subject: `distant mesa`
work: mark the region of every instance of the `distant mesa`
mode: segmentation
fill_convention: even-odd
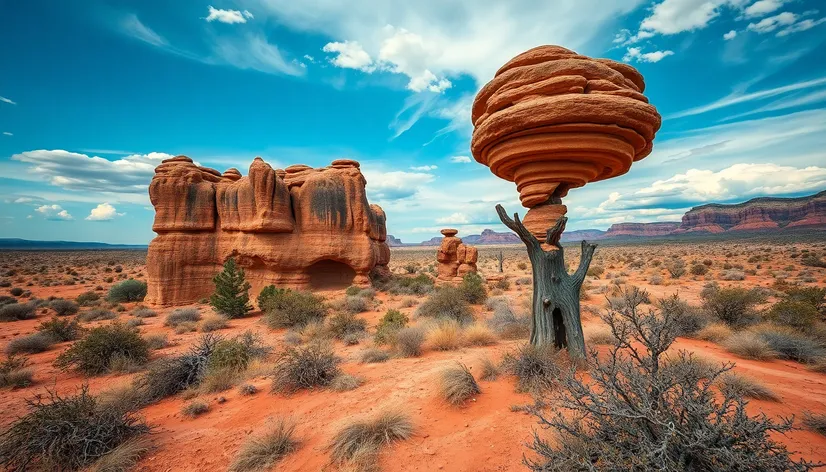
[[[148,287],[147,303],[166,306],[192,303],[210,295],[214,289],[212,279],[227,259],[233,257],[245,271],[254,296],[265,285],[300,288],[322,288],[369,284],[368,274],[372,271],[388,272],[390,253],[386,240],[385,214],[379,206],[368,204],[365,189],[367,183],[356,161],[342,159],[322,168],[297,165],[275,170],[260,158],[255,158],[250,167],[248,176],[242,177],[235,168],[223,172],[195,165],[189,157],[179,156],[164,161],[156,169],[148,191],[156,212],[153,229],[158,235],[150,244],[147,257]]]

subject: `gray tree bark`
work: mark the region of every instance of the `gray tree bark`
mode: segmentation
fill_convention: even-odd
[[[501,221],[519,236],[526,246],[532,267],[533,283],[532,325],[530,341],[532,345],[541,346],[552,344],[558,349],[567,348],[572,359],[584,359],[586,354],[581,322],[579,293],[597,245],[582,240],[582,252],[578,268],[572,275],[567,272],[564,257],[564,251],[559,242],[567,221],[565,217],[558,220],[554,227],[547,230],[545,243],[557,249],[545,251],[542,247],[542,243],[522,224],[517,213],[512,220],[501,205],[497,205],[496,209]]]

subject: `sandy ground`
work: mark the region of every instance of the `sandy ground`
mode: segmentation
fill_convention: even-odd
[[[521,462],[536,427],[536,418],[510,408],[532,402],[530,395],[515,393],[515,380],[507,376],[480,383],[483,392],[462,408],[451,407],[439,398],[437,381],[440,370],[461,361],[475,372],[485,355],[496,361],[525,341],[500,341],[497,345],[442,352],[427,351],[420,358],[393,358],[381,364],[359,364],[359,353],[373,344],[367,339],[354,347],[335,342],[335,352],[343,358],[342,371],[364,378],[365,383],[357,389],[341,393],[321,390],[283,396],[270,393],[270,382],[263,374],[248,381],[261,391],[244,397],[236,389],[198,397],[212,408],[208,413],[191,420],[180,413],[187,400],[174,396],[140,411],[153,428],[153,448],[140,463],[139,471],[186,471],[225,470],[246,438],[264,429],[275,417],[293,418],[302,447],[279,464],[278,470],[314,471],[331,470],[327,445],[335,432],[348,422],[391,407],[410,413],[416,428],[414,436],[387,449],[381,456],[381,471],[505,471],[526,470]],[[676,293],[696,305],[703,285],[713,279],[723,285],[772,287],[778,279],[806,285],[826,286],[826,270],[799,265],[801,251],[825,252],[826,244],[786,244],[779,248],[766,244],[733,242],[701,245],[675,244],[649,246],[611,246],[599,248],[593,264],[605,268],[601,278],[589,277],[589,298],[583,302],[583,324],[587,327],[602,323],[594,314],[604,308],[605,291],[618,282],[644,287],[656,298]],[[122,277],[144,277],[143,252],[118,251],[114,252],[2,253],[1,279],[32,292],[31,296],[73,298],[89,289],[104,292]],[[735,370],[759,380],[782,397],[779,402],[751,401],[748,411],[776,417],[798,415],[805,411],[826,413],[826,377],[792,361],[759,362],[738,358],[714,343],[680,338],[675,346],[712,360],[736,362]],[[27,388],[0,390],[0,428],[26,412],[25,400],[51,389],[68,394],[87,382],[93,394],[129,382],[135,374],[88,377],[56,370],[51,363],[70,343],[62,343],[43,353],[30,355],[30,364],[35,370],[35,384]],[[526,312],[530,290],[530,269],[522,247],[480,248],[480,273],[493,279],[507,278],[511,286],[506,290],[490,288],[491,295],[506,295],[517,312]],[[201,333],[176,334],[162,322],[171,309],[162,309],[157,318],[146,318],[141,333],[167,333],[171,346],[154,352],[153,359],[187,350]],[[393,249],[391,268],[398,274],[427,270],[435,264],[435,248],[417,249]],[[826,461],[826,437],[802,429],[779,439],[808,460]],[[250,330],[260,334],[265,343],[275,348],[282,347],[285,330],[269,330],[260,320],[260,312],[248,318],[230,321],[230,328],[218,332],[227,337]],[[366,319],[372,329],[388,308],[398,308],[412,318],[416,307],[400,308],[406,296],[379,293],[373,310],[357,315]],[[0,323],[0,350],[14,337],[35,332],[37,325],[52,315],[40,312],[36,320]],[[674,256],[684,259],[687,268],[708,258],[712,269],[704,276],[685,275],[673,280],[662,266]],[[744,271],[743,281],[721,281],[727,270]],[[576,267],[578,246],[569,248],[569,267]],[[496,258],[501,249],[505,258],[504,272],[500,275]],[[328,299],[342,298],[343,290],[323,292]],[[125,321],[136,304],[126,304],[120,319]],[[481,306],[474,306],[479,320],[491,315]],[[0,288],[0,295],[7,295],[12,287]],[[202,313],[210,313],[210,307],[201,305]]]

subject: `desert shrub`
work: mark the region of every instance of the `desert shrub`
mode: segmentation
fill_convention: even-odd
[[[426,340],[429,347],[434,350],[441,351],[455,350],[461,347],[463,342],[463,336],[462,329],[458,322],[450,318],[437,321],[435,326],[427,332]]]
[[[298,449],[300,443],[295,437],[295,424],[283,419],[278,419],[262,434],[253,436],[245,441],[229,468],[229,472],[241,472],[270,470],[284,457]]]
[[[285,291],[284,293],[265,302],[267,309],[264,319],[267,325],[272,329],[276,329],[288,327],[303,326],[313,321],[322,321],[327,313],[327,309],[324,305],[322,298],[310,292],[300,291]]]
[[[88,291],[78,295],[75,299],[76,303],[82,306],[91,306],[98,303],[100,299],[100,295],[93,291]]]
[[[537,394],[551,389],[561,373],[557,351],[551,346],[534,346],[527,343],[515,352],[505,354],[502,363],[502,367],[505,372],[516,377],[517,381],[517,391]]]
[[[273,285],[268,285],[261,290],[256,300],[258,306],[262,311],[266,311],[272,308],[271,303],[276,304],[278,303],[278,299],[291,290],[287,289],[278,288]]]
[[[376,328],[376,333],[373,340],[379,345],[393,343],[397,332],[406,326],[409,320],[408,317],[399,311],[394,309],[389,309],[379,322]]]
[[[786,290],[785,299],[794,302],[803,302],[813,307],[823,314],[826,309],[826,288],[810,287],[795,287]]]
[[[807,254],[801,258],[801,264],[805,266],[813,267],[826,268],[826,261],[824,261],[818,256],[814,254]]]
[[[28,363],[28,357],[22,357],[12,354],[0,363],[0,388],[6,387],[21,388],[31,385],[33,382],[33,370],[26,367]]]
[[[390,357],[388,353],[380,349],[374,348],[370,348],[365,350],[361,352],[360,361],[362,363],[379,363],[386,362]]]
[[[185,416],[191,418],[197,417],[208,412],[210,408],[208,404],[204,402],[200,401],[194,401],[183,406],[181,412]]]
[[[758,360],[769,360],[777,357],[777,354],[763,338],[754,333],[746,331],[741,331],[733,334],[727,339],[723,341],[722,345],[727,351],[744,358]]]
[[[705,314],[691,306],[686,302],[680,298],[678,294],[673,295],[656,301],[656,306],[662,311],[670,312],[671,316],[678,328],[678,336],[692,336],[708,324],[708,318]]]
[[[180,322],[176,327],[175,325],[174,332],[178,335],[197,331],[198,325],[196,322],[189,321]]]
[[[489,346],[497,343],[498,339],[492,329],[485,325],[477,323],[473,323],[465,328],[463,334],[464,343],[470,346]]]
[[[413,277],[394,276],[377,284],[374,280],[374,285],[380,290],[389,292],[393,294],[414,295],[423,295],[434,289],[434,281],[431,277],[424,273],[420,273]]]
[[[500,338],[505,339],[521,339],[526,338],[530,335],[531,329],[531,321],[529,317],[517,317],[510,307],[507,302],[494,304],[493,311],[493,315],[488,319],[487,323]]]
[[[330,317],[327,328],[330,334],[334,337],[342,340],[349,335],[358,335],[360,336],[366,333],[367,325],[366,320],[358,318],[352,313],[343,313]]]
[[[413,434],[413,425],[409,417],[403,413],[395,411],[382,411],[372,418],[360,421],[354,421],[340,429],[334,436],[330,445],[332,461],[340,465],[355,464],[358,470],[374,470],[377,455],[382,447],[397,441],[408,439]]]
[[[49,307],[59,316],[65,316],[72,315],[76,314],[79,310],[79,305],[75,302],[70,300],[60,299],[56,299],[49,302]]]
[[[716,384],[725,395],[738,396],[759,400],[774,401],[779,401],[779,396],[769,388],[755,380],[732,372],[728,372],[716,378]]]
[[[17,420],[0,435],[0,465],[9,470],[77,470],[87,466],[128,440],[149,431],[149,427],[132,412],[100,407],[84,386],[77,395],[61,397],[58,393],[49,390],[46,396],[39,396],[27,401],[29,412]]]
[[[510,286],[510,282],[508,278],[504,277],[499,280],[497,280],[494,284],[494,288],[500,290],[505,291],[509,290]]]
[[[99,375],[110,370],[113,359],[118,357],[127,358],[138,365],[146,363],[149,357],[149,346],[136,330],[119,323],[114,323],[107,326],[102,326],[91,329],[85,337],[73,344],[56,359],[55,366],[63,369],[74,368],[87,375]]]
[[[752,323],[757,319],[757,315],[754,310],[755,305],[765,302],[765,297],[758,291],[753,289],[749,290],[737,287],[738,288],[724,288],[708,291],[703,293],[704,301],[703,306],[708,313],[716,317],[730,326],[744,326]]]
[[[468,322],[473,319],[473,313],[463,293],[459,289],[448,286],[440,289],[429,296],[417,309],[416,314],[420,316],[434,318],[449,318],[461,323]]]
[[[76,340],[81,336],[84,330],[76,320],[62,319],[54,317],[51,320],[43,322],[37,327],[38,331],[51,337],[56,342],[63,342]]]
[[[221,338],[210,333],[202,336],[190,349],[188,353],[178,356],[161,359],[150,365],[149,369],[135,380],[134,386],[141,394],[142,402],[150,403],[178,393],[188,388],[197,386],[202,380],[206,374],[210,356]]]
[[[804,334],[789,328],[780,326],[762,325],[755,328],[754,332],[781,358],[794,360],[800,362],[812,364],[817,363],[826,357],[826,348],[818,341]]]
[[[353,390],[364,384],[364,379],[353,375],[342,372],[333,379],[328,386],[331,390],[339,392],[348,391]]]
[[[273,391],[288,394],[304,389],[311,389],[317,387],[327,387],[340,372],[338,365],[340,361],[330,348],[316,343],[303,347],[288,347],[279,354],[275,362],[272,387]]]
[[[147,293],[147,283],[132,279],[128,279],[117,284],[111,287],[108,293],[107,298],[108,301],[117,303],[128,302],[136,302],[143,301]]]
[[[25,304],[15,303],[7,304],[0,306],[0,321],[7,322],[31,319],[35,318],[36,305],[30,302]]]
[[[523,262],[519,262],[518,264],[517,262],[517,268],[520,270],[526,270],[527,268],[527,263]]]
[[[422,351],[422,346],[425,340],[426,334],[422,328],[417,326],[415,327],[408,327],[400,329],[395,336],[395,347],[399,353],[401,355],[405,357],[417,357],[421,355]]]
[[[147,318],[156,317],[157,313],[153,310],[146,307],[138,307],[133,310],[132,315],[137,318]]]
[[[604,272],[604,267],[600,265],[591,265],[588,269],[586,273],[587,276],[592,276],[598,279],[601,277]]]
[[[465,301],[471,304],[479,304],[483,303],[487,297],[487,294],[483,279],[477,272],[469,272],[463,276],[461,284],[459,284],[458,289]]]
[[[775,433],[783,433],[793,428],[791,420],[774,421],[766,416],[748,417],[745,401],[740,395],[716,395],[716,380],[732,368],[730,364],[722,365],[710,371],[705,367],[694,369],[689,354],[678,352],[677,368],[666,367],[674,359],[665,354],[678,336],[672,315],[625,306],[621,311],[612,310],[602,317],[618,338],[608,355],[599,356],[593,351],[587,360],[587,372],[581,373],[571,370],[561,377],[555,390],[540,399],[543,404],[555,406],[551,412],[537,408],[530,409],[542,426],[555,432],[553,444],[537,433],[530,447],[536,456],[525,461],[533,471],[557,470],[808,470],[809,464],[794,461],[784,446],[773,439]]]
[[[703,264],[695,264],[691,267],[690,271],[692,275],[698,276],[705,275],[708,271],[709,270],[707,266]]]
[[[126,441],[101,457],[89,468],[89,472],[124,472],[133,470],[142,457],[151,449],[151,442],[143,437],[140,436]]]
[[[686,273],[685,262],[681,259],[671,259],[665,266],[671,278],[675,279],[679,278]]]
[[[458,406],[463,404],[472,397],[481,393],[481,389],[469,369],[463,364],[460,363],[455,366],[449,367],[443,370],[440,374],[440,394],[442,398],[452,405]]]
[[[239,393],[244,396],[254,395],[258,392],[258,388],[254,385],[250,384],[244,384],[239,387]]]
[[[774,304],[767,312],[766,318],[776,323],[793,327],[799,329],[803,329],[810,328],[815,322],[819,321],[820,315],[817,308],[811,304],[803,301],[796,301],[785,299]]]
[[[210,298],[210,305],[214,308],[217,313],[224,315],[229,318],[239,318],[244,316],[253,309],[249,302],[249,293],[250,285],[245,279],[245,272],[242,268],[238,268],[233,258],[229,258],[223,265],[223,270],[216,275],[213,279],[215,286],[215,291]]]
[[[199,308],[179,308],[172,311],[166,318],[164,322],[164,326],[176,327],[185,322],[199,322],[202,318]]]
[[[226,317],[221,315],[210,315],[203,319],[200,325],[200,330],[203,332],[210,332],[215,331],[229,327],[228,321]]]
[[[745,274],[742,270],[734,269],[730,269],[728,270],[724,270],[719,276],[721,280],[730,281],[741,281],[745,279]]]
[[[498,366],[488,357],[484,357],[481,361],[480,372],[479,376],[480,380],[494,380],[500,375],[500,370]]]
[[[369,310],[371,306],[369,300],[363,297],[356,295],[352,296],[348,296],[344,299],[342,307],[347,312],[352,314],[361,313]]]
[[[5,351],[7,355],[13,355],[22,353],[33,354],[47,351],[56,342],[55,339],[45,333],[39,332],[33,334],[15,337],[6,346]]]
[[[11,288],[9,292],[12,296],[18,297],[24,293],[24,291],[22,288],[18,287],[13,287],[15,288]]]
[[[94,309],[82,312],[78,316],[77,314],[76,320],[84,322],[88,322],[106,320],[111,320],[117,318],[117,315],[113,312],[105,309],[99,308]]]
[[[820,414],[809,412],[808,411],[804,413],[803,420],[803,426],[810,430],[818,433],[822,435],[826,436],[826,414]]]
[[[615,338],[609,327],[601,325],[597,326],[589,326],[583,329],[584,338],[587,344],[592,345],[613,345]]]
[[[169,345],[167,335],[162,333],[157,334],[149,334],[144,337],[150,350],[158,350],[166,347]]]
[[[356,296],[360,293],[362,289],[359,287],[355,286],[351,286],[346,289],[345,294],[348,296]]]
[[[711,323],[696,332],[692,337],[698,339],[717,343],[721,343],[732,335],[733,331],[726,324],[717,322],[718,323]]]

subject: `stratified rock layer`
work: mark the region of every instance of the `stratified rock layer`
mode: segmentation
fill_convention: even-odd
[[[731,205],[719,204],[708,204],[693,208],[684,215],[680,226],[676,233],[701,232],[720,233],[730,231],[737,231],[803,228],[821,229],[826,227],[826,190],[813,195],[797,198],[776,198],[770,197],[756,198],[743,203]]]
[[[275,171],[259,157],[254,160],[245,178],[234,168],[222,173],[196,165],[187,157],[179,156],[164,161],[157,169],[148,191],[156,212],[153,230],[159,234],[150,244],[147,260],[148,286],[147,303],[168,306],[192,303],[211,294],[214,289],[212,279],[227,259],[233,257],[245,271],[254,296],[266,285],[300,288],[369,284],[368,273],[372,270],[387,272],[390,254],[386,241],[385,214],[379,206],[368,204],[365,191],[366,182],[356,161],[338,160],[323,169],[298,165]]]
[[[438,265],[437,270],[439,279],[449,281],[462,277],[466,274],[472,272],[477,272],[478,250],[474,247],[463,243],[461,238],[455,237],[459,230],[453,229],[444,229],[440,231],[444,235],[437,253],[437,257]]]

